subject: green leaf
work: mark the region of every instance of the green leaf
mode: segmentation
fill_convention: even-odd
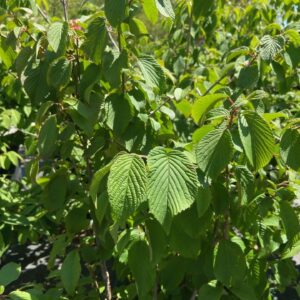
[[[122,95],[115,94],[111,94],[106,100],[106,117],[107,115],[106,123],[109,128],[114,131],[117,135],[121,135],[125,130],[129,124],[133,116],[131,106],[127,98]]]
[[[12,282],[18,279],[21,273],[21,269],[20,265],[13,262],[10,262],[3,266],[0,270],[0,285],[6,286],[10,284]]]
[[[187,258],[196,258],[199,254],[201,250],[201,240],[200,236],[201,232],[198,227],[203,225],[199,220],[198,216],[197,211],[194,207],[190,207],[190,208],[182,212],[174,217],[172,221],[171,229],[169,235],[169,245],[173,252],[175,252]]]
[[[285,164],[293,169],[293,170],[298,171],[300,170],[300,154],[299,156],[300,150],[300,133],[299,129],[295,129],[289,128],[284,133],[281,139],[280,146],[280,153],[283,160]]]
[[[120,85],[121,81],[122,70],[126,68],[127,68],[128,62],[128,56],[127,51],[123,50],[114,60],[107,70],[105,71],[104,75],[108,82],[110,83],[111,87],[117,87]]]
[[[89,223],[90,225],[90,221],[87,217],[88,212],[86,208],[84,207],[76,207],[70,210],[65,218],[65,222],[67,231],[71,233],[79,233],[83,230],[88,229]]]
[[[215,287],[208,284],[203,284],[205,285],[202,285],[199,291],[198,296],[199,299],[212,300],[217,300],[221,299],[222,293],[222,288],[220,287]]]
[[[91,60],[97,64],[101,63],[103,53],[107,43],[107,31],[105,25],[105,19],[101,18],[102,17],[97,17],[89,24],[86,35],[86,39],[82,47],[85,53]]]
[[[66,49],[68,38],[68,25],[66,22],[60,23],[62,22],[56,22],[52,24],[51,25],[47,33],[47,36],[49,44],[56,53],[64,53]]]
[[[151,261],[155,264],[159,263],[160,261],[164,256],[166,251],[167,245],[166,234],[162,227],[160,223],[154,219],[148,219],[147,221],[146,219],[146,224],[148,231],[148,235],[150,246],[152,250],[152,254]]]
[[[300,229],[298,217],[294,209],[294,208],[291,207],[289,203],[285,201],[281,201],[280,204],[280,216],[283,223],[288,240],[292,240],[295,235],[300,232]]]
[[[50,64],[47,75],[47,81],[49,85],[59,90],[65,87],[69,83],[71,75],[72,69],[71,63],[66,59],[62,57],[56,60],[55,60]]]
[[[91,196],[94,201],[97,199],[97,195],[99,191],[100,184],[105,175],[110,171],[111,166],[113,162],[110,163],[99,170],[93,175],[93,178],[90,187],[89,191]]]
[[[215,179],[220,173],[229,163],[232,157],[233,153],[233,144],[231,135],[229,131],[225,127],[224,127],[211,131],[201,139],[196,149],[196,155],[197,163],[199,167],[205,174],[208,177]]]
[[[195,200],[198,184],[197,175],[194,166],[189,161],[185,155],[179,151],[175,150],[171,150],[161,147],[157,147],[150,151],[148,158],[149,175],[148,184],[148,195],[150,211],[161,224],[168,222],[168,219],[173,216],[190,207]]]
[[[9,298],[12,300],[38,300],[38,297],[34,295],[24,291],[14,291],[9,294]]]
[[[111,167],[111,169],[108,180],[108,191],[109,201],[111,205],[113,218],[116,222],[122,223],[131,215],[133,214],[142,202],[146,200],[146,169],[143,160],[138,156],[134,154],[125,154],[120,156],[116,159]]]
[[[148,85],[152,87],[157,87],[161,91],[164,89],[165,85],[165,78],[164,73],[161,67],[157,62],[153,56],[147,55],[143,55],[138,58],[138,64],[141,70],[145,80],[147,84]]]
[[[42,201],[46,209],[50,211],[59,210],[57,209],[63,208],[66,199],[67,189],[67,180],[66,176],[63,172],[59,172],[53,176],[47,184],[44,191]]]
[[[170,17],[171,19],[175,19],[175,14],[173,9],[172,4],[170,0],[155,0],[157,8],[162,15],[166,17]]]
[[[158,11],[156,5],[155,0],[144,0],[143,3],[143,9],[145,14],[150,21],[154,24],[157,22],[158,18]]]
[[[254,290],[251,286],[244,282],[241,282],[231,288],[231,291],[241,300],[257,300],[257,298]]]
[[[259,79],[259,72],[258,65],[256,64],[254,64],[250,66],[247,66],[241,69],[238,77],[236,82],[237,86],[243,89],[250,89],[255,87]]]
[[[219,101],[222,100],[226,99],[228,96],[225,94],[219,94],[208,95],[200,97],[193,105],[192,108],[192,116],[195,122],[198,123],[202,119],[203,115]]]
[[[238,166],[235,168],[235,172],[237,181],[237,189],[239,197],[240,200],[242,204],[245,204],[253,199],[254,195],[255,185],[254,186],[255,181],[254,176],[246,166]]]
[[[276,55],[283,49],[284,45],[284,38],[281,36],[277,36],[273,37],[269,35],[266,35],[262,37],[260,47],[260,55],[263,60],[265,60],[269,61],[275,58]]]
[[[243,145],[244,150],[250,164],[257,170],[263,167],[268,164],[272,157],[275,146],[274,138],[272,132],[267,123],[260,115],[254,112],[248,111],[244,111],[239,117],[238,125],[240,138]]]
[[[90,96],[93,89],[96,83],[100,81],[101,73],[101,67],[95,64],[90,64],[84,71],[81,78],[79,87],[79,91],[81,98],[85,100],[86,102],[90,102]]]
[[[214,265],[214,272],[217,279],[227,286],[237,283],[242,282],[246,274],[247,268],[245,258],[243,253],[241,249],[237,244],[227,240],[223,240],[219,243]]]
[[[292,257],[300,253],[300,234],[299,232],[290,240],[289,240],[283,251],[282,255],[282,259],[287,259]]]
[[[41,129],[38,140],[38,145],[37,145],[39,152],[40,156],[44,158],[50,158],[53,153],[56,147],[56,143],[58,134],[57,123],[56,117],[57,116],[53,115],[46,120]]]
[[[68,294],[73,295],[78,284],[81,272],[80,258],[77,250],[72,250],[74,251],[69,252],[64,261],[61,268],[60,273],[61,279],[64,287]]]
[[[198,216],[199,218],[203,216],[205,214],[209,207],[211,203],[212,197],[211,191],[208,187],[204,188],[205,187],[199,187],[198,193],[196,199],[197,210]]]
[[[137,241],[130,247],[128,257],[128,264],[136,281],[138,293],[140,299],[146,299],[142,297],[146,295],[153,288],[155,280],[155,270],[151,263],[150,258],[150,251],[145,241]]]
[[[108,20],[113,27],[116,27],[121,24],[125,17],[126,8],[127,2],[127,0],[105,0],[105,4],[104,11],[105,9],[105,14]]]

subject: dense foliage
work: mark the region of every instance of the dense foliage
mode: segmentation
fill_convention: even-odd
[[[84,0],[79,8],[78,19],[70,19],[66,0],[60,1],[62,16],[52,16],[47,0],[0,0],[0,183],[0,259],[15,245],[42,243],[52,245],[48,261],[48,275],[43,281],[27,282],[11,288],[21,271],[20,262],[7,262],[0,270],[0,294],[10,299],[160,299],[256,300],[272,299],[289,287],[300,292],[298,272],[291,258],[300,251],[299,210],[295,200],[300,198],[300,29],[299,0],[277,0],[230,1],[222,0],[106,0],[99,7]]]

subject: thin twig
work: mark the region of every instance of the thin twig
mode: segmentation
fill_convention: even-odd
[[[118,46],[116,41],[114,39],[111,33],[111,29],[110,28],[106,26],[106,29],[110,39],[115,48],[120,52],[119,46]]]
[[[38,11],[44,19],[49,25],[50,21],[48,18],[48,17],[38,5],[36,5],[38,10]]]
[[[195,300],[197,298],[198,294],[197,290],[195,290],[192,295],[191,299],[189,300]]]
[[[192,10],[191,11],[189,15],[189,22],[187,42],[186,57],[185,66],[185,70],[187,69],[188,63],[188,59],[190,58],[190,54],[191,38],[191,32],[193,23]],[[192,7],[193,9],[193,6]]]
[[[171,98],[166,98],[157,108],[150,112],[148,116],[150,117],[160,110]]]
[[[205,96],[217,85],[226,77],[228,73],[226,73],[222,76],[210,86],[202,96]]]
[[[69,18],[68,17],[68,0],[61,0],[62,6],[63,6],[64,16],[65,21],[68,22]]]
[[[119,25],[118,28],[118,37],[119,51],[121,55],[122,49],[122,32],[121,25]],[[121,71],[122,72],[121,74],[122,90],[123,95],[125,92],[125,74]]]

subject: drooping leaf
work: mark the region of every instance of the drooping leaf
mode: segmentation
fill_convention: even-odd
[[[126,51],[124,49],[122,52],[118,54],[118,55],[114,60],[107,70],[106,70],[104,75],[107,80],[108,80],[112,87],[117,87],[120,85],[121,81],[122,70],[127,67],[128,61],[128,55]]]
[[[149,249],[145,241],[136,241],[130,248],[128,256],[128,263],[137,284],[137,288],[140,299],[144,299],[145,295],[152,289],[155,281],[155,270],[151,263],[150,258],[150,254]]]
[[[211,190],[207,187],[205,187],[205,188],[201,186],[198,191],[196,199],[197,210],[198,216],[199,218],[203,216],[205,214],[209,207],[211,203],[212,197]]]
[[[152,250],[152,257],[151,259],[154,264],[159,263],[162,257],[163,258],[164,257],[167,245],[167,241],[166,234],[161,225],[157,220],[153,219],[154,220],[150,219],[146,221],[146,225],[148,230],[149,236],[149,243]]]
[[[178,253],[182,256],[188,258],[196,258],[199,254],[201,250],[201,237],[200,239],[201,230],[199,230],[198,226],[202,226],[204,224],[201,224],[198,217],[197,210],[196,211],[193,206],[188,209],[180,213],[174,217],[172,223],[169,235],[169,243],[170,247],[174,252]]]
[[[41,129],[39,136],[38,142],[38,146],[39,154],[44,158],[49,158],[53,153],[56,147],[56,143],[58,134],[57,123],[56,116],[52,115],[46,120]]]
[[[251,285],[243,282],[241,282],[232,287],[231,290],[239,299],[244,300],[257,300],[256,294],[254,289],[253,289]]]
[[[73,295],[77,287],[81,272],[80,258],[77,250],[72,250],[74,251],[69,252],[64,261],[61,268],[60,273],[61,279],[64,287],[68,294]]]
[[[219,287],[212,286],[208,284],[203,284],[205,285],[202,285],[199,291],[198,295],[199,299],[212,300],[220,300],[222,295],[222,289],[223,288]]]
[[[141,203],[146,200],[146,171],[144,162],[140,157],[134,154],[124,154],[117,158],[112,165],[108,180],[108,195],[112,210],[113,219],[118,222],[124,222],[130,215],[134,213]]]
[[[218,101],[228,98],[226,94],[219,94],[221,93],[218,94],[208,95],[201,97],[193,104],[192,109],[192,116],[195,122],[198,123],[206,112],[207,112],[207,110],[214,106]]]
[[[170,0],[155,0],[157,8],[162,15],[166,17],[171,17],[169,18],[173,19],[175,18],[175,14],[173,9],[172,4]]]
[[[90,102],[90,96],[94,86],[96,85],[96,83],[100,81],[101,73],[101,67],[95,64],[90,64],[84,71],[81,78],[79,87],[79,91],[81,98],[85,100],[86,102]]]
[[[9,294],[9,299],[14,300],[38,300],[38,297],[33,294],[32,294],[28,292],[22,291],[16,290],[18,291],[14,291]]]
[[[283,48],[284,44],[284,38],[281,36],[277,36],[273,37],[269,35],[264,35],[261,40],[260,51],[260,55],[263,60],[271,61]]]
[[[243,89],[249,89],[254,88],[257,83],[259,79],[259,72],[258,65],[256,64],[252,64],[254,65],[244,67],[241,69],[238,77],[236,82],[237,86]]]
[[[150,151],[148,158],[149,175],[147,192],[149,201],[150,211],[161,224],[167,223],[167,219],[177,214],[191,206],[195,199],[198,184],[197,177],[194,166],[189,161],[185,155],[179,151],[166,149],[162,147],[157,147]]]
[[[237,166],[235,169],[236,176],[237,182],[237,190],[239,195],[240,201],[241,199],[242,204],[245,204],[253,199],[254,195],[254,191],[255,187],[254,183],[254,176],[246,166]]]
[[[287,201],[281,201],[280,204],[280,215],[288,240],[292,240],[295,235],[300,232],[300,229],[298,217],[294,209],[290,205]]]
[[[6,264],[0,269],[0,285],[6,286],[12,282],[18,279],[21,273],[21,269],[20,265],[13,262],[10,262]]]
[[[292,257],[300,253],[300,234],[299,232],[290,240],[289,240],[283,251],[282,255],[282,259],[287,259]]]
[[[97,64],[101,63],[103,53],[107,43],[107,33],[105,25],[105,19],[101,18],[102,17],[97,17],[89,24],[86,35],[86,39],[82,47],[85,53],[91,60]]]
[[[284,133],[281,139],[280,146],[280,153],[283,160],[286,165],[290,167],[294,170],[296,171],[300,170],[300,133],[299,129],[295,129],[289,128]]]
[[[130,104],[127,98],[122,95],[115,94],[111,94],[106,100],[106,117],[107,115],[106,123],[109,128],[115,133],[118,135],[122,134],[124,132],[133,116],[132,109]]]
[[[52,24],[51,25],[47,33],[47,36],[49,44],[52,48],[54,52],[63,54],[63,53],[66,49],[68,38],[68,24],[65,22],[56,22]]]
[[[63,57],[61,57],[50,64],[47,75],[47,81],[49,85],[57,89],[60,89],[64,87],[69,83],[71,75],[72,68],[71,64],[68,60]]]
[[[227,240],[223,240],[219,243],[214,265],[214,271],[216,278],[224,284],[228,286],[243,281],[243,279],[246,274],[247,268],[246,264],[245,257],[241,249],[237,244]]]
[[[201,139],[197,147],[196,151],[196,155],[197,163],[199,167],[205,174],[208,177],[215,179],[231,160],[233,153],[233,144],[231,135],[229,131],[226,127],[222,127],[211,131]]]
[[[161,91],[164,89],[165,83],[165,78],[164,73],[161,67],[157,62],[153,56],[147,55],[142,55],[144,56],[140,56],[138,60],[138,64],[141,70],[145,80],[148,85],[152,87],[156,87],[160,89]]]
[[[263,167],[271,160],[275,146],[274,142],[274,138],[272,132],[267,123],[260,115],[254,112],[248,111],[244,111],[239,117],[238,125],[240,138],[243,145],[244,150],[248,160],[253,167],[257,170]]]
[[[143,3],[143,9],[145,14],[150,21],[154,24],[157,22],[158,18],[158,11],[156,5],[155,0],[144,0]]]
[[[101,182],[104,177],[110,170],[112,163],[112,162],[110,163],[99,170],[93,175],[93,178],[90,187],[89,191],[91,196],[94,201],[97,199],[97,195],[99,191],[99,187]]]
[[[118,26],[124,20],[125,16],[127,1],[128,0],[105,0],[105,8],[104,6],[105,14],[106,16],[111,25],[114,27]]]
[[[44,190],[43,194],[42,201],[46,209],[50,211],[54,211],[62,208],[64,205],[66,199],[67,187],[67,180],[66,175],[62,172],[58,172],[58,174],[55,174],[50,180],[47,184]]]

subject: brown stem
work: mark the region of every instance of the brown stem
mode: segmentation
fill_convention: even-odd
[[[122,46],[122,32],[121,25],[119,25],[118,28],[118,43],[119,49],[120,55],[123,49]],[[123,95],[125,92],[125,74],[121,71],[122,72],[121,75],[122,87],[121,87]]]
[[[61,0],[62,6],[63,6],[64,18],[67,23],[69,19],[68,18],[68,0]]]
[[[105,262],[102,262],[101,265],[101,271],[103,279],[104,279],[106,292],[106,300],[112,300],[112,292],[110,280],[110,276],[106,266]]]

